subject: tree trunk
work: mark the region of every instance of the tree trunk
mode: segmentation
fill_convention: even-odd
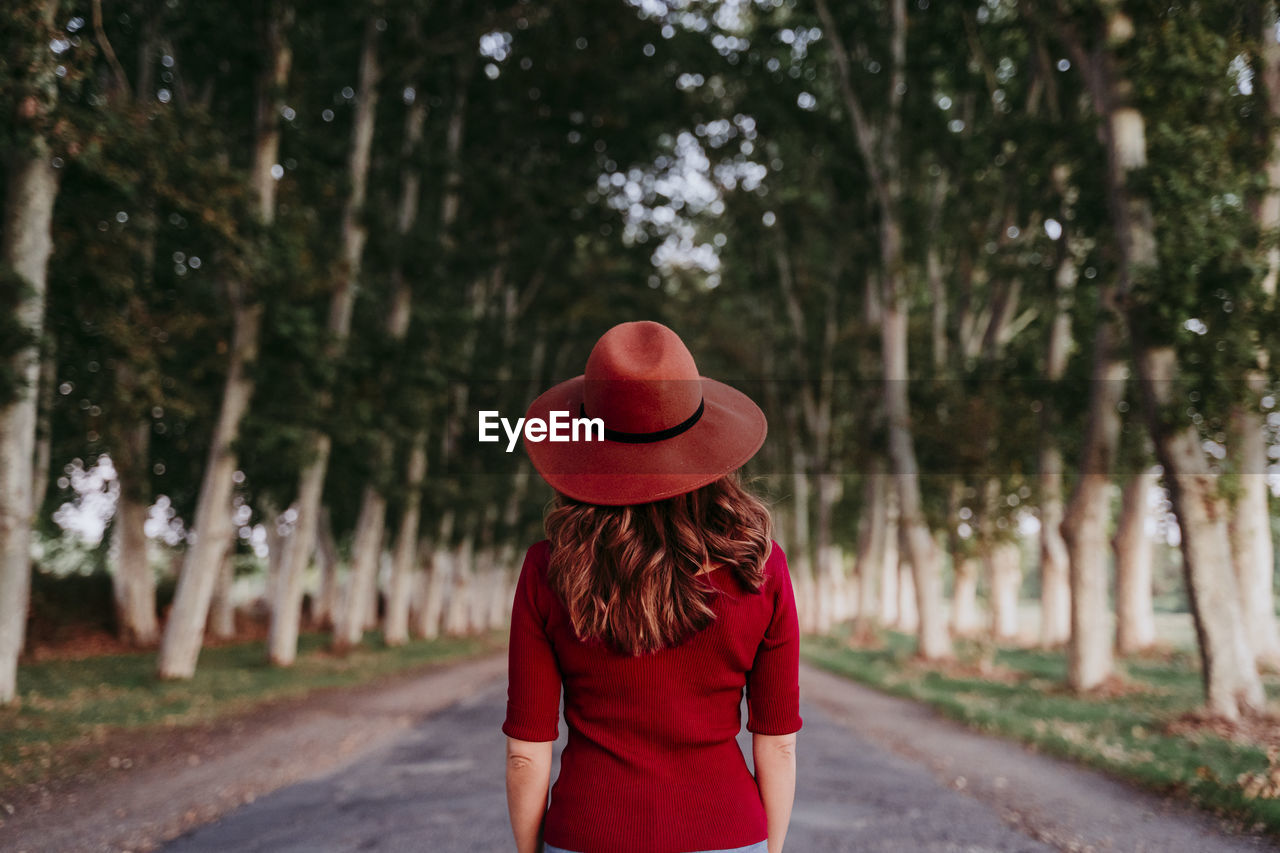
[[[1110,472],[1116,451],[1120,425],[1117,408],[1123,397],[1125,366],[1114,358],[1114,325],[1104,318],[1099,326],[1094,343],[1093,368],[1085,439],[1081,456],[1079,477],[1065,512],[1061,531],[1068,548],[1072,629],[1068,643],[1068,684],[1073,690],[1082,691],[1098,687],[1113,671],[1113,648],[1109,625],[1107,531],[1109,515]]]
[[[1062,535],[1064,462],[1058,439],[1059,417],[1051,400],[1044,400],[1041,412],[1041,444],[1038,457],[1039,535],[1039,551],[1041,586],[1041,645],[1058,646],[1070,639],[1071,621],[1069,552]],[[1064,233],[1060,238],[1064,247],[1055,278],[1056,302],[1047,355],[1047,379],[1054,384],[1060,382],[1065,373],[1071,339],[1069,301],[1075,285],[1076,263],[1068,244],[1068,236]]]
[[[1112,544],[1115,556],[1116,578],[1115,602],[1116,620],[1116,652],[1122,655],[1131,655],[1151,647],[1155,641],[1155,629],[1152,599],[1152,544],[1145,530],[1145,524],[1149,515],[1148,504],[1149,494],[1157,479],[1155,471],[1141,471],[1127,478],[1123,484],[1120,514]]]
[[[1255,410],[1237,404],[1232,408],[1228,441],[1239,471],[1239,487],[1228,520],[1234,570],[1241,599],[1241,610],[1249,642],[1259,665],[1273,670],[1280,669],[1280,631],[1277,626],[1273,588],[1274,554],[1270,528],[1269,491],[1266,480],[1268,467],[1267,446],[1264,420]],[[1265,385],[1261,376],[1253,376],[1250,385]]]
[[[225,550],[234,533],[232,497],[238,460],[235,445],[255,386],[251,366],[257,356],[263,307],[246,282],[228,283],[232,296],[233,330],[223,394],[201,484],[192,535],[179,576],[174,601],[165,626],[157,667],[161,678],[189,678],[193,676],[202,642],[212,593]],[[260,74],[255,99],[256,128],[250,178],[263,225],[271,225],[275,212],[275,182],[270,171],[278,160],[280,111],[293,56],[285,35],[292,22],[292,9],[284,4],[272,4],[266,20],[264,54],[267,59]]]
[[[425,586],[422,609],[418,617],[416,634],[425,639],[434,639],[440,635],[443,625],[444,605],[448,589],[452,582],[453,557],[448,548],[437,544],[427,551],[429,561],[424,570]]]
[[[1019,634],[1018,599],[1022,580],[1020,548],[1016,542],[1001,541],[988,548],[984,556],[987,562],[991,608],[991,634],[995,640],[1015,640]]]
[[[125,431],[117,448],[116,470],[120,488],[114,523],[116,562],[113,585],[117,634],[123,642],[136,646],[148,646],[156,642],[159,630],[156,615],[155,578],[150,564],[145,526],[149,511],[149,479],[148,462],[151,427],[150,422],[144,421]]]
[[[25,148],[9,152],[0,251],[0,261],[26,286],[14,301],[14,319],[30,336],[30,342],[16,350],[8,365],[12,375],[25,383],[10,402],[0,407],[0,705],[10,703],[16,696],[17,659],[24,645],[31,576],[32,475],[38,393],[39,357],[38,344],[43,328],[48,260],[52,249],[51,220],[58,183],[47,142],[36,132]],[[30,92],[19,92],[33,117],[46,114],[56,96],[55,56],[47,47],[43,32],[34,34],[33,44],[10,47],[31,49]],[[51,29],[58,4],[50,0],[38,4],[38,23]]]
[[[851,61],[826,0],[817,0],[816,7],[837,68],[839,89],[856,143],[879,207],[879,255],[883,291],[881,342],[889,448],[899,494],[900,523],[906,530],[906,547],[913,569],[918,614],[917,653],[927,660],[950,656],[951,647],[942,600],[942,588],[939,553],[922,511],[919,471],[910,424],[908,393],[907,295],[901,219],[903,196],[899,131],[902,117],[902,99],[906,92],[907,0],[891,0],[889,6],[890,31],[887,108],[877,127],[872,126],[853,79]]]
[[[418,531],[420,516],[422,483],[425,477],[427,462],[425,443],[416,439],[410,451],[406,481],[408,491],[395,538],[391,576],[389,584],[384,632],[384,641],[389,645],[403,645],[408,639],[410,599],[414,569],[418,559]]]
[[[815,628],[818,633],[826,635],[840,617],[837,611],[839,605],[841,568],[839,564],[838,548],[832,543],[831,517],[835,503],[839,500],[842,488],[838,476],[828,473],[819,473],[817,477],[817,498],[814,546],[816,561],[816,574],[814,586]]]
[[[887,627],[899,627],[899,538],[898,491],[891,475],[888,479],[888,487],[886,493],[886,513],[884,541],[879,569],[880,579],[880,623]]]
[[[897,628],[901,631],[910,633],[920,629],[920,616],[918,606],[919,599],[915,583],[915,575],[910,559],[910,553],[905,538],[909,532],[903,527],[899,526],[898,569],[898,615]]]
[[[331,627],[339,598],[339,567],[340,560],[336,542],[332,531],[330,513],[327,507],[322,507],[318,523],[314,558],[319,567],[319,581],[311,620],[320,631]]]
[[[473,586],[473,538],[469,532],[451,551],[449,563],[451,570],[451,583],[448,589],[448,600],[444,617],[444,634],[451,636],[465,636],[470,630],[470,598]]]
[[[253,390],[253,380],[247,369],[256,357],[262,306],[237,306],[230,362],[218,419],[213,434],[198,501],[192,543],[186,552],[162,640],[158,665],[161,678],[190,678],[194,673],[201,646],[213,590],[222,558],[233,531],[231,496],[234,485],[233,477],[238,465],[234,444]]]
[[[1199,641],[1208,710],[1233,721],[1245,709],[1261,709],[1265,698],[1242,618],[1227,529],[1225,501],[1218,495],[1216,479],[1205,458],[1196,424],[1187,423],[1183,414],[1172,414],[1174,386],[1179,374],[1176,352],[1170,347],[1146,342],[1143,336],[1149,318],[1145,304],[1128,304],[1126,314],[1148,426],[1179,523],[1184,572]],[[1150,200],[1130,186],[1129,177],[1147,167],[1144,115],[1133,105],[1133,85],[1120,70],[1118,54],[1134,34],[1133,20],[1117,6],[1108,6],[1106,13],[1107,53],[1091,55],[1073,38],[1069,46],[1088,73],[1091,97],[1102,120],[1101,132],[1107,156],[1106,186],[1110,216],[1117,232],[1119,296],[1128,298],[1138,273],[1157,282],[1160,269],[1156,234]]]
[[[288,513],[282,514],[271,502],[263,501],[263,523],[266,534],[265,538],[268,551],[264,596],[269,608],[273,608],[279,597],[283,563],[288,554],[289,540],[293,534],[292,530],[284,530],[282,523]]]
[[[886,407],[888,416],[890,455],[893,460],[899,493],[899,526],[904,529],[904,545],[912,568],[918,617],[917,634],[917,653],[926,660],[935,660],[951,655],[951,644],[942,602],[942,583],[939,551],[923,515],[919,474],[910,427],[907,387],[907,322],[904,299],[905,281],[897,281],[885,301],[882,333],[884,354]],[[884,222],[881,230],[896,232],[897,222]],[[898,265],[902,262],[900,250],[892,253]],[[900,269],[890,277],[901,277]]]
[[[1226,518],[1226,502],[1217,492],[1217,476],[1209,470],[1196,425],[1176,426],[1164,420],[1164,413],[1172,404],[1177,371],[1176,355],[1170,347],[1146,347],[1138,352],[1140,378],[1157,454],[1179,523],[1184,573],[1198,636],[1208,708],[1213,713],[1235,721],[1244,710],[1262,710],[1266,700],[1241,614],[1240,600],[1232,564]]]
[[[352,548],[352,567],[348,580],[347,593],[341,601],[334,622],[333,647],[341,652],[361,642],[371,597],[376,597],[376,578],[378,562],[381,553],[385,518],[386,500],[373,486],[367,486],[364,491]]]
[[[223,554],[220,564],[212,598],[210,612],[210,632],[219,639],[230,639],[236,635],[235,606],[233,595],[234,577],[234,546],[229,544]]]
[[[365,202],[378,95],[378,30],[373,16],[365,25],[360,61],[358,88],[347,168],[349,187],[343,208],[340,236],[340,259],[331,297],[327,328],[332,342],[326,357],[337,360],[342,354],[349,334],[354,301],[367,234],[362,218]],[[274,666],[291,666],[296,658],[298,631],[306,570],[313,550],[332,441],[328,435],[316,432],[309,435],[308,462],[299,475],[297,503],[298,521],[285,564],[280,606],[273,609],[268,645],[269,657]],[[359,641],[367,592],[376,568],[385,502],[379,497],[374,506],[362,505],[358,528],[365,535],[356,539],[346,601],[340,603],[334,619],[336,647]]]
[[[959,554],[956,558],[953,587],[952,628],[954,634],[959,637],[968,637],[977,634],[980,629],[980,621],[977,609],[977,590],[980,565],[976,558]]]
[[[402,645],[407,639],[409,571],[413,561],[419,516],[420,492],[426,468],[425,439],[424,434],[420,443],[416,437],[410,450],[405,481],[409,492],[397,529],[390,582],[384,639],[391,645]],[[375,485],[369,485],[364,491],[357,534],[352,590],[358,592],[347,601],[348,614],[355,613],[362,604],[360,597],[370,594],[372,556],[361,549],[381,548],[381,530],[385,523],[386,498]],[[397,236],[401,244],[407,241],[417,217],[420,189],[420,169],[413,160],[421,140],[426,111],[426,99],[415,97],[407,113],[401,151],[404,166],[397,220]],[[397,260],[392,272],[393,292],[385,327],[389,339],[398,343],[405,341],[411,318],[412,288]],[[334,645],[339,649],[358,643],[360,639],[349,617],[335,621]],[[392,453],[390,436],[380,435],[377,459],[380,467],[390,461]],[[378,529],[376,536],[371,529],[362,540],[365,521]]]
[[[879,624],[881,615],[879,607],[878,589],[883,566],[887,516],[887,492],[890,486],[882,461],[877,458],[872,463],[864,482],[863,515],[860,521],[860,533],[855,568],[859,586],[859,606],[855,635],[864,637]]]

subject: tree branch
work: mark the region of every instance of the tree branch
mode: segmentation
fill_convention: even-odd
[[[101,0],[92,0],[92,21],[95,32],[95,38],[98,45],[111,69],[117,89],[125,94],[126,99],[132,100],[132,94],[127,77],[108,39],[104,29]]]

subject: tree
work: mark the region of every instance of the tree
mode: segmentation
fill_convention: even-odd
[[[263,309],[261,298],[242,271],[241,277],[228,277],[226,285],[233,316],[233,326],[221,402],[200,489],[194,524],[195,539],[184,558],[173,606],[166,624],[158,662],[158,673],[165,678],[189,678],[194,674],[214,589],[234,533],[231,502],[238,462],[236,445],[254,389],[253,364],[257,356]],[[275,214],[275,168],[279,143],[279,119],[283,90],[289,76],[292,56],[287,36],[294,14],[288,3],[270,3],[262,20],[262,65],[257,81],[254,140],[249,182],[257,201],[256,214],[262,226],[270,227]]]
[[[1226,504],[1204,452],[1197,423],[1187,417],[1178,395],[1185,377],[1168,316],[1169,299],[1194,301],[1197,265],[1183,266],[1187,259],[1178,252],[1210,252],[1218,275],[1231,276],[1236,247],[1219,243],[1206,246],[1182,231],[1183,244],[1172,246],[1160,236],[1192,208],[1188,199],[1211,195],[1197,180],[1216,182],[1218,191],[1230,186],[1231,174],[1209,170],[1205,175],[1188,175],[1179,168],[1188,158],[1187,148],[1216,138],[1212,135],[1149,133],[1148,113],[1172,105],[1190,94],[1182,80],[1156,100],[1159,83],[1170,76],[1166,67],[1153,76],[1134,79],[1153,57],[1183,56],[1182,71],[1212,78],[1228,66],[1230,43],[1195,16],[1178,17],[1166,11],[1138,18],[1117,2],[1102,3],[1096,14],[1079,16],[1098,34],[1087,42],[1080,36],[1076,19],[1062,22],[1068,46],[1085,76],[1107,156],[1108,209],[1116,232],[1117,277],[1115,298],[1133,346],[1133,362],[1148,425],[1179,524],[1184,570],[1199,641],[1208,709],[1230,720],[1262,705],[1265,697],[1242,621],[1226,521]],[[1147,180],[1148,169],[1164,174],[1164,183]],[[1228,98],[1219,98],[1224,117],[1232,114]],[[1190,269],[1192,278],[1179,280],[1173,270]]]
[[[10,703],[16,696],[17,657],[23,648],[31,571],[30,538],[33,513],[32,488],[39,364],[39,342],[43,324],[48,262],[53,248],[50,227],[58,183],[50,137],[57,96],[56,56],[48,47],[55,33],[56,0],[30,0],[10,9],[5,17],[4,42],[16,48],[13,77],[4,80],[0,100],[12,123],[3,141],[7,173],[0,247],[0,286],[5,305],[4,381],[0,399],[0,704]]]

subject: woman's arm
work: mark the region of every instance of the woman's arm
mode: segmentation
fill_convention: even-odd
[[[768,853],[781,853],[788,828],[793,805],[796,780],[795,733],[783,735],[753,734],[753,757],[757,784],[766,813],[768,832]]]
[[[542,849],[542,825],[546,810],[552,760],[553,741],[531,742],[508,737],[506,753],[506,786],[509,814],[518,853],[539,853]]]

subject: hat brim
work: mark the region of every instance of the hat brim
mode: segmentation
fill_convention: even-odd
[[[526,432],[522,442],[535,469],[554,489],[573,499],[593,504],[620,505],[647,503],[692,491],[731,473],[755,455],[765,440],[768,426],[763,411],[747,395],[730,386],[702,376],[704,413],[692,427],[674,437],[647,443],[620,442],[607,439],[584,440],[582,430],[577,441],[530,441]],[[567,412],[570,419],[580,417],[585,379],[581,375],[550,388],[531,404],[525,416],[549,422],[551,412]]]

